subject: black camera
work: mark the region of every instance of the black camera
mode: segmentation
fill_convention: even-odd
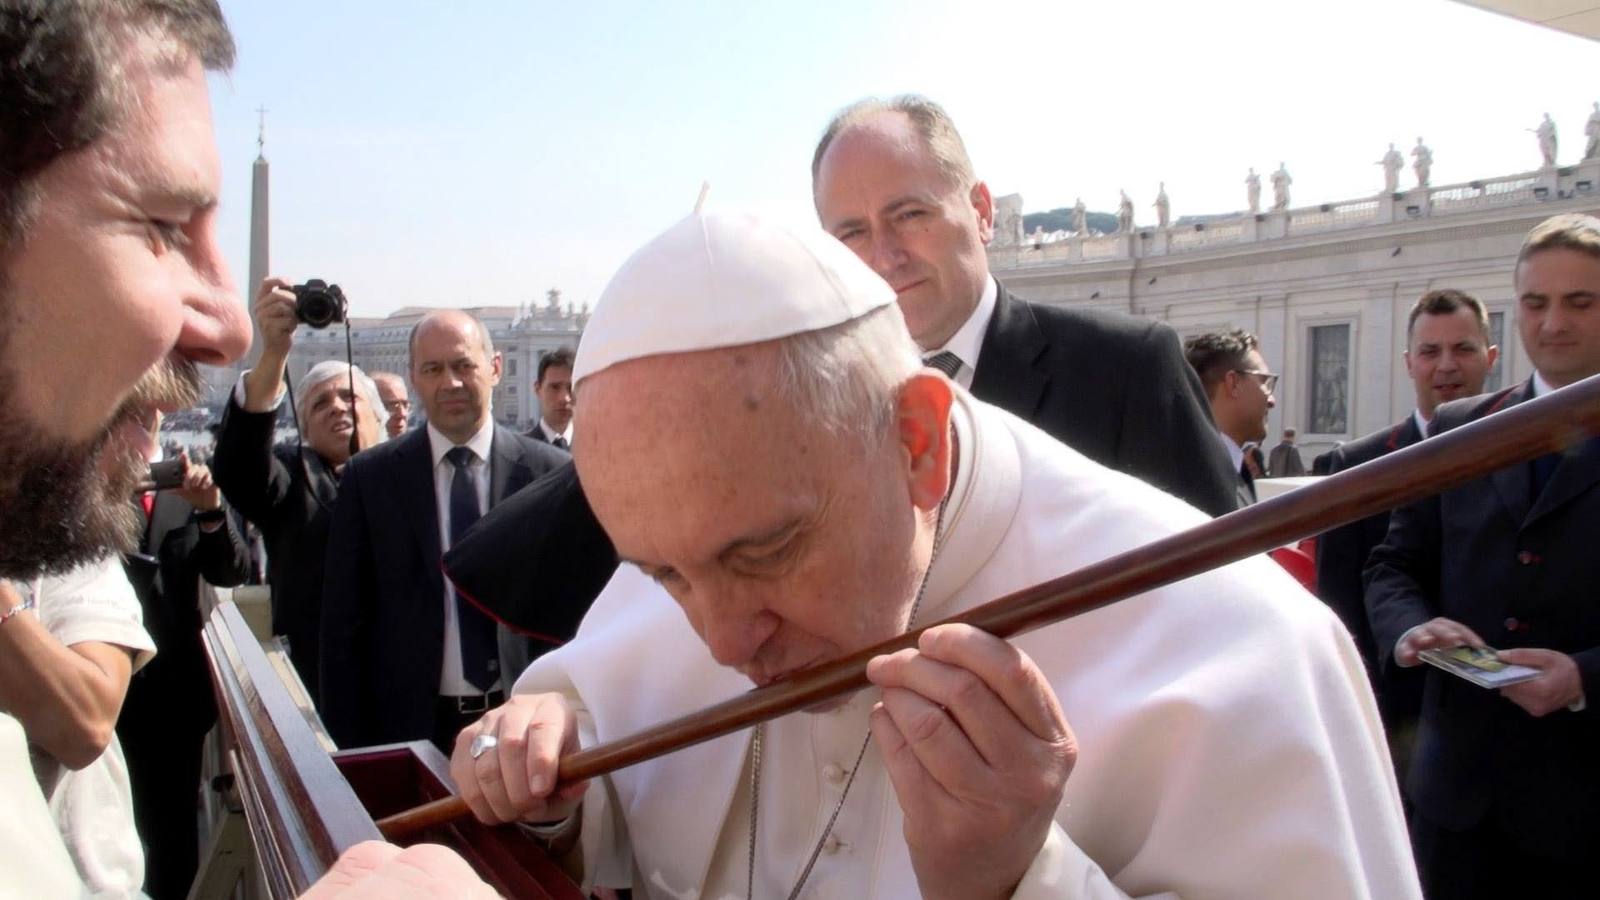
[[[182,458],[174,458],[150,464],[148,478],[153,490],[169,490],[182,487],[185,475],[185,465]]]
[[[330,285],[319,279],[309,279],[306,283],[291,287],[296,299],[296,318],[313,329],[322,329],[333,323],[346,321],[347,302],[339,285]]]

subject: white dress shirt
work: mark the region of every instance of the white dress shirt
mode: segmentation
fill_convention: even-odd
[[[547,441],[553,444],[556,438],[563,439],[569,448],[571,444],[571,438],[572,426],[570,420],[566,430],[557,432],[542,416],[538,422],[538,426]]]
[[[962,387],[971,388],[984,337],[997,305],[998,285],[992,275],[986,278],[985,285],[977,304],[969,318],[943,346],[923,352],[924,358],[946,351],[954,353],[962,362],[954,378]]]
[[[1241,445],[1236,442],[1229,436],[1218,430],[1217,435],[1222,445],[1229,456],[1234,473],[1238,474],[1242,472],[1244,457],[1244,451]]]
[[[455,591],[450,581],[444,579],[444,647],[439,693],[444,696],[477,696],[483,693],[466,679],[463,673]],[[451,542],[450,497],[455,468],[445,455],[456,446],[431,423],[426,426],[433,465],[436,506],[439,528],[439,545],[442,551],[449,548]],[[490,476],[488,465],[495,425],[491,414],[480,429],[463,446],[470,447],[476,458],[466,466],[477,492],[480,514],[487,513],[489,506]]]

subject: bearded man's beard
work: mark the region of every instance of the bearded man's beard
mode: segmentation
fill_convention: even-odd
[[[0,363],[0,577],[19,579],[58,573],[114,552],[135,550],[145,522],[133,500],[136,487],[146,478],[148,463],[139,449],[120,439],[119,432],[127,423],[153,423],[152,408],[188,408],[198,403],[202,384],[195,364],[179,357],[162,361],[143,376],[109,423],[92,440],[74,445],[51,436],[16,410],[17,378]],[[7,357],[0,345],[0,362]]]

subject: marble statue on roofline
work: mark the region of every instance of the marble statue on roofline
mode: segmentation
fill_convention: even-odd
[[[1551,168],[1556,165],[1557,149],[1557,136],[1555,124],[1547,111],[1540,123],[1535,129],[1526,129],[1535,133],[1538,142],[1544,168]]]
[[[1253,214],[1260,212],[1261,190],[1261,182],[1260,177],[1251,166],[1246,179],[1248,211]]]
[[[1393,143],[1389,143],[1387,151],[1377,164],[1383,167],[1384,173],[1384,193],[1393,194],[1398,191],[1398,184],[1399,174],[1404,164],[1403,158]]]
[[[1164,182],[1160,182],[1157,197],[1154,206],[1157,212],[1158,226],[1164,229],[1170,227],[1170,200],[1164,188]]]
[[[994,245],[1001,247],[1021,246],[1024,242],[1024,224],[1022,212],[1022,196],[1014,193],[999,197],[995,199]]]
[[[1131,232],[1133,228],[1134,214],[1133,203],[1124,190],[1120,190],[1120,200],[1117,218],[1118,222],[1118,233],[1124,233]]]
[[[1080,196],[1072,209],[1072,226],[1075,233],[1080,236],[1088,236],[1087,213],[1086,206]]]
[[[1431,169],[1433,158],[1431,150],[1425,145],[1423,138],[1419,136],[1416,144],[1410,154],[1413,159],[1413,167],[1419,188],[1426,188],[1430,185]]]
[[[1586,124],[1585,131],[1587,141],[1584,156],[1585,160],[1600,158],[1600,102],[1594,102],[1593,111]]]
[[[1271,179],[1274,194],[1273,211],[1279,211],[1287,209],[1289,205],[1289,188],[1292,183],[1292,179],[1287,170],[1285,162],[1280,162],[1280,167],[1272,174]]]

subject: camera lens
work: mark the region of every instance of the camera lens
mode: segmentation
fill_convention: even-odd
[[[306,297],[300,311],[302,317],[307,324],[314,328],[322,328],[332,323],[334,308],[326,294],[318,293]]]

